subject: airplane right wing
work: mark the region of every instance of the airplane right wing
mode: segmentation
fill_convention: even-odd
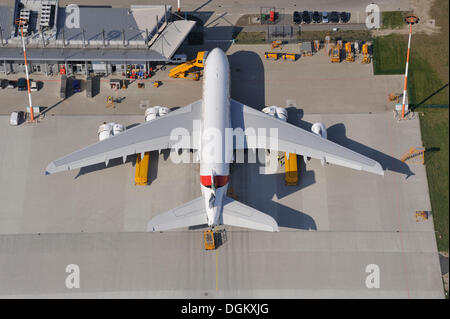
[[[240,128],[242,129],[244,137],[241,141],[235,143],[235,149],[254,148],[267,148],[285,152],[297,154],[322,160],[326,162],[358,170],[362,170],[380,175],[385,175],[382,166],[377,162],[367,157],[303,129],[278,119],[231,99],[231,116],[233,129]],[[266,129],[265,137],[267,141],[258,137],[258,129]],[[269,137],[270,129],[275,129],[277,132],[277,138]]]
[[[194,120],[201,120],[202,99],[156,119],[139,125],[109,138],[91,145],[60,158],[50,163],[46,169],[46,174],[48,174],[75,169],[103,162],[107,165],[109,160],[122,157],[125,162],[127,156],[139,153],[170,148],[179,141],[171,139],[172,135],[176,136],[174,129],[178,129],[178,135],[186,135],[190,138],[180,140],[190,144],[179,148],[190,148],[195,149],[199,146],[193,144],[197,139],[193,136],[200,132],[194,132]]]

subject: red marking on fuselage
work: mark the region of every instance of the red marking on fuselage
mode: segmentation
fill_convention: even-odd
[[[229,176],[214,176],[214,180],[215,188],[217,188],[221,187],[225,185],[229,182]],[[200,177],[200,181],[202,185],[207,187],[211,187],[211,176],[209,175],[201,175]]]

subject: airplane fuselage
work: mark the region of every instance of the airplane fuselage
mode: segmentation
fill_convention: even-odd
[[[226,130],[231,128],[230,105],[230,72],[228,60],[224,52],[220,49],[216,48],[209,53],[205,62],[203,86],[202,121],[202,132],[200,144],[200,176],[201,188],[204,199],[208,222],[209,227],[221,224],[220,220],[223,206],[223,199],[227,192],[229,179],[229,164],[233,149],[232,145],[233,141],[226,138]]]

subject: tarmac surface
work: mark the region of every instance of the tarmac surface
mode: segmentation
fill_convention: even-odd
[[[284,168],[280,167],[277,175],[259,175],[259,164],[235,164],[230,175],[232,192],[237,199],[274,217],[280,226],[280,233],[269,233],[226,227],[226,240],[215,252],[203,250],[202,230],[179,230],[160,233],[145,233],[147,223],[154,216],[200,195],[197,164],[173,164],[166,154],[150,153],[150,186],[135,187],[133,162],[112,161],[107,169],[101,164],[87,169],[44,176],[46,164],[61,156],[97,140],[96,131],[100,123],[111,120],[128,125],[143,122],[143,116],[48,116],[37,125],[8,126],[8,116],[0,116],[0,256],[0,297],[165,297],[188,298],[240,297],[305,298],[443,298],[443,292],[432,217],[425,221],[416,223],[415,210],[430,210],[425,168],[419,164],[407,165],[397,160],[410,146],[421,146],[418,118],[398,124],[389,112],[370,114],[306,114],[290,108],[290,120],[307,130],[313,122],[322,121],[328,126],[329,139],[378,160],[387,171],[384,177],[330,165],[323,168],[317,160],[301,163],[300,182],[297,187],[284,186]],[[374,263],[380,267],[380,288],[367,289],[366,284],[366,266]],[[80,267],[80,288],[66,289],[66,269],[70,263]]]
[[[127,90],[112,91],[108,86],[109,78],[102,79],[100,91],[93,99],[86,99],[84,90],[62,101],[59,97],[59,77],[30,76],[43,82],[43,88],[33,95],[33,103],[47,108],[38,125],[9,126],[9,112],[23,109],[27,101],[26,93],[15,90],[0,90],[0,298],[30,297],[95,298],[221,298],[444,298],[442,282],[431,211],[428,220],[417,222],[415,212],[431,210],[425,168],[422,164],[405,164],[398,160],[409,148],[422,146],[419,118],[399,123],[392,116],[392,103],[387,101],[388,94],[402,90],[402,75],[373,76],[372,65],[362,65],[358,57],[355,63],[331,64],[322,51],[312,57],[302,57],[294,63],[287,61],[267,61],[260,59],[269,45],[232,45],[229,40],[235,23],[242,14],[259,13],[259,6],[274,5],[269,1],[246,0],[231,4],[226,1],[206,1],[200,5],[195,0],[182,1],[183,10],[195,11],[204,18],[207,27],[204,46],[183,48],[190,55],[219,46],[228,53],[231,69],[233,98],[258,109],[268,105],[288,107],[290,122],[309,130],[312,123],[321,121],[327,126],[329,139],[376,160],[387,170],[384,177],[331,165],[323,167],[314,159],[305,164],[299,156],[300,181],[298,186],[290,187],[284,185],[284,167],[279,166],[277,175],[259,174],[260,164],[236,164],[232,166],[230,185],[232,196],[246,204],[273,216],[280,226],[280,233],[269,233],[224,226],[223,242],[216,251],[204,251],[202,229],[183,229],[159,233],[145,233],[147,223],[153,216],[200,196],[198,164],[173,164],[167,152],[150,154],[149,186],[134,186],[134,159],[130,157],[124,165],[121,160],[111,160],[107,169],[101,164],[79,170],[44,176],[45,166],[55,159],[97,141],[97,127],[106,120],[131,126],[144,121],[142,101],[148,101],[149,105],[182,106],[200,99],[202,82],[168,78],[168,68],[160,71],[140,90],[134,82]],[[295,10],[344,10],[352,13],[352,19],[364,15],[365,4],[358,0],[344,0],[336,2],[306,0],[296,5],[284,0],[276,4],[288,13]],[[80,288],[68,289],[66,266],[76,264],[80,270]],[[391,1],[377,1],[382,10],[409,10],[409,0]],[[368,288],[366,284],[371,265],[377,265],[380,272],[380,288]],[[123,99],[113,108],[104,107],[108,95]],[[97,0],[96,5],[130,6],[122,2]],[[283,51],[298,53],[298,46],[285,46]],[[157,89],[152,87],[151,80],[161,80],[164,84]],[[176,6],[176,1],[157,1],[151,4],[167,3]],[[12,1],[0,0],[0,4],[11,5]],[[132,4],[144,4],[144,0],[135,0]],[[80,6],[92,2],[79,0]]]
[[[280,59],[276,61],[263,59],[264,52],[270,50],[270,45],[233,45],[223,42],[218,45],[226,51],[230,63],[232,87],[231,94],[234,99],[260,109],[268,105],[288,106],[294,104],[308,113],[348,113],[381,112],[392,109],[392,103],[387,100],[389,93],[403,91],[402,75],[379,75],[374,77],[372,64],[360,64],[362,58],[359,54],[354,64],[344,62],[331,64],[323,49],[311,57],[298,57],[296,62]],[[187,79],[173,79],[168,76],[169,71],[173,66],[169,64],[165,70],[158,69],[152,79],[144,80],[145,88],[137,88],[136,82],[130,84],[127,89],[122,89],[116,92],[110,89],[108,80],[124,78],[120,75],[114,75],[103,79],[95,85],[101,88],[94,98],[87,98],[84,89],[79,93],[71,94],[64,101],[59,97],[60,85],[60,76],[47,77],[31,73],[31,78],[42,82],[40,91],[32,93],[33,104],[43,106],[46,117],[53,114],[62,115],[143,114],[145,109],[139,106],[143,102],[150,106],[159,105],[173,107],[186,105],[201,98],[202,81],[195,81]],[[28,102],[27,91],[19,92],[15,89],[2,89],[0,93],[1,103],[0,114],[7,114],[22,109]],[[185,46],[182,51],[194,58],[198,50],[211,50],[219,44],[208,43],[203,46]],[[300,49],[297,43],[283,46],[282,52],[300,53]],[[106,108],[106,100],[109,95],[122,101],[113,108]],[[154,88],[152,84],[154,80],[162,81],[160,88]],[[7,79],[15,79],[24,75],[9,75]],[[85,79],[84,75],[76,75],[80,79]],[[182,92],[182,94],[173,94],[173,92]],[[0,78],[5,78],[1,73]]]

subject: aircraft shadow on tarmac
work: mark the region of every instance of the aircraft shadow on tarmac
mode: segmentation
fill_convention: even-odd
[[[228,58],[230,65],[231,91],[231,97],[238,101],[259,110],[265,107],[265,79],[264,66],[259,55],[254,52],[248,51],[238,51],[228,56]]]
[[[117,158],[109,160],[108,166],[105,165],[105,163],[100,163],[80,168],[79,173],[73,178],[76,179],[83,175],[95,172],[128,163],[131,163],[134,168],[137,160],[137,156],[141,156],[138,154],[134,155],[127,156],[125,163],[124,163],[122,158]],[[158,168],[159,160],[158,151],[150,151],[150,157],[148,173],[148,184],[146,185],[151,185],[153,181],[157,179],[158,173]],[[166,160],[169,156],[166,151],[170,152],[170,150],[163,150],[162,153]]]
[[[257,163],[247,163],[247,158],[245,163],[240,163],[232,164],[230,168],[230,177],[229,196],[245,204],[261,211],[273,217],[277,222],[280,227],[285,227],[298,229],[313,230],[317,229],[316,224],[312,217],[304,213],[284,205],[273,200],[274,196],[279,199],[296,192],[315,183],[315,175],[313,171],[308,171],[300,155],[298,161],[300,169],[299,172],[299,182],[297,186],[285,186],[285,173],[265,174],[260,173],[261,164]]]

